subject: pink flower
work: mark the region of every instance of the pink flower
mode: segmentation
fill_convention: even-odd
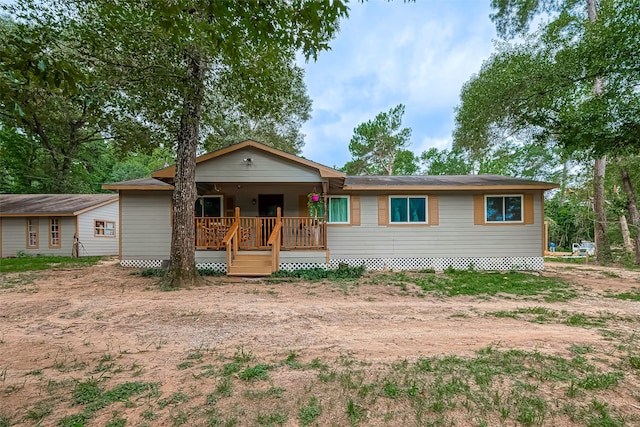
[[[311,198],[313,202],[318,202],[319,200],[319,195],[317,194],[313,194]]]

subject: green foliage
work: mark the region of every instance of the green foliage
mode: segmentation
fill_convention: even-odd
[[[626,292],[613,294],[609,294],[605,295],[606,297],[624,300],[636,301],[640,301],[640,290],[636,290],[634,291]]]
[[[411,132],[410,128],[401,128],[405,105],[400,104],[386,112],[379,113],[374,119],[361,124],[354,129],[354,135],[350,141],[349,148],[352,158],[342,169],[349,175],[396,175],[400,172],[406,173],[416,170],[414,157],[405,152],[410,140]],[[398,168],[395,167],[398,161]]]
[[[246,381],[266,380],[269,378],[268,374],[268,370],[272,368],[268,365],[264,364],[258,364],[252,367],[248,367],[238,373],[238,377]]]
[[[281,270],[272,273],[271,278],[299,278],[304,280],[313,281],[323,280],[324,279],[333,280],[356,279],[362,277],[366,269],[367,268],[363,265],[356,267],[345,265],[333,270],[329,270],[320,268],[304,269],[300,269],[291,271]]]
[[[515,295],[525,295],[529,296],[538,295],[545,296],[553,294],[555,299],[569,299],[576,296],[575,291],[569,289],[565,283],[555,279],[523,273],[509,272],[511,273],[462,271],[454,270],[442,275],[435,275],[417,276],[412,281],[426,292],[436,292],[447,296],[468,295],[495,295],[499,293]]]
[[[322,407],[316,396],[312,396],[309,400],[308,405],[304,406],[299,409],[298,418],[300,425],[305,426],[312,425],[321,414],[322,412]]]
[[[522,140],[537,140],[550,145],[557,142],[567,153],[578,152],[598,157],[607,154],[623,155],[630,152],[637,152],[637,131],[640,126],[640,96],[635,89],[639,80],[637,52],[640,48],[640,40],[633,36],[640,31],[637,7],[633,1],[602,2],[596,22],[592,23],[584,19],[584,2],[580,2],[580,7],[559,7],[563,4],[578,4],[577,0],[558,2],[550,0],[547,4],[556,6],[563,11],[539,32],[518,45],[505,45],[484,64],[479,74],[466,83],[462,91],[462,105],[458,108],[454,136],[455,144],[478,151],[489,145],[502,140],[506,134],[520,135]],[[509,2],[499,0],[503,7],[497,15],[512,17],[514,13],[525,13],[527,22],[540,9],[527,7],[537,2]],[[596,76],[606,81],[600,96],[592,96]]]
[[[15,258],[3,258],[0,264],[0,272],[5,273],[46,270],[53,268],[74,268],[93,265],[103,259],[103,257],[95,256],[77,258],[58,256],[39,256],[26,256]]]

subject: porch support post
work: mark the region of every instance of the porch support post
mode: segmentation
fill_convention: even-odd
[[[326,249],[327,245],[327,200],[326,198],[328,190],[328,184],[327,180],[322,182],[323,200],[323,220],[322,224],[323,224],[322,228],[323,232],[323,243],[322,247]]]

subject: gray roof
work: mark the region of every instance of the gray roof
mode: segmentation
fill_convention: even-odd
[[[526,188],[537,189],[550,189],[558,187],[557,184],[520,178],[515,178],[497,175],[415,175],[413,176],[350,176],[346,177],[344,185],[344,190],[353,189],[359,189],[363,190],[372,189],[392,189],[396,188],[407,189],[410,187],[415,187],[415,189],[423,189],[427,188],[436,190],[439,189],[476,189],[481,190],[487,188],[503,188],[510,187],[522,189]]]
[[[170,184],[155,178],[147,177],[149,178],[142,178],[119,182],[106,184],[102,186],[103,189],[116,190],[172,190],[174,187]]]
[[[84,211],[117,201],[119,196],[116,194],[22,194],[18,195],[10,194],[2,194],[0,197],[0,216],[25,216],[29,215],[66,216],[75,216]]]

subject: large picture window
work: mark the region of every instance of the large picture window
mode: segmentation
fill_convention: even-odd
[[[203,196],[196,199],[195,210],[195,217],[221,217],[223,210],[222,196]]]
[[[416,223],[427,223],[427,196],[389,196],[389,219],[391,224]]]
[[[523,199],[522,195],[487,195],[485,198],[485,219],[487,223],[518,222],[523,222]]]
[[[350,215],[349,196],[327,196],[327,208],[328,212],[327,219],[328,223],[339,224],[350,224]]]
[[[60,223],[60,218],[50,218],[49,223],[49,246],[52,248],[61,248]]]

